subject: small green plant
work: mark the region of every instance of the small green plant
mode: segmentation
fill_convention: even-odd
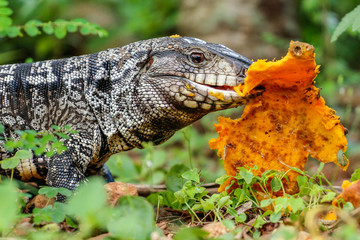
[[[3,169],[11,169],[11,179],[12,179],[15,167],[19,164],[21,160],[30,159],[35,155],[36,156],[44,155],[47,157],[52,157],[55,153],[60,154],[67,149],[63,142],[71,137],[68,137],[72,134],[77,134],[78,132],[74,130],[70,127],[66,125],[62,128],[54,125],[52,127],[54,131],[37,132],[33,130],[15,131],[18,137],[14,139],[9,139],[4,136],[4,126],[0,124],[0,140],[3,144],[2,148],[9,152],[15,152],[13,156],[6,159],[0,160],[2,170]]]
[[[298,171],[300,174],[297,179],[299,189],[298,193],[291,195],[287,194],[284,189],[283,180],[287,181],[285,173],[272,170],[265,171],[260,177],[253,174],[251,168],[240,167],[238,173],[234,178],[239,187],[232,191],[228,195],[227,191],[210,195],[206,189],[200,184],[200,175],[197,169],[188,169],[183,166],[177,166],[169,172],[167,179],[172,182],[171,186],[174,184],[176,188],[171,187],[166,191],[153,194],[148,197],[148,201],[158,206],[163,205],[176,209],[188,211],[193,222],[202,223],[210,216],[213,221],[221,221],[223,222],[231,216],[235,224],[244,223],[249,220],[245,211],[240,212],[236,211],[243,206],[250,204],[247,209],[255,216],[252,226],[253,237],[260,236],[260,228],[267,223],[275,223],[280,222],[285,218],[289,218],[291,221],[296,222],[304,218],[304,213],[312,209],[316,209],[320,204],[327,204],[333,200],[337,194],[330,183],[321,171],[325,164],[321,163],[317,172],[311,177],[304,172],[295,168],[290,171]],[[352,204],[348,202],[342,202],[342,211],[348,212],[353,210]],[[218,183],[223,183],[228,177],[224,176],[218,179]],[[326,207],[329,211],[335,207]],[[354,173],[354,178],[358,174]],[[181,184],[181,189],[177,190]]]
[[[93,34],[103,37],[108,35],[107,31],[96,24],[88,22],[87,20],[80,18],[73,19],[69,21],[60,19],[54,21],[50,21],[44,22],[37,20],[31,20],[27,22],[23,25],[13,25],[13,21],[11,17],[13,10],[6,6],[10,3],[6,0],[0,0],[0,37],[4,37],[6,36],[11,38],[20,37],[24,36],[24,33],[31,37],[34,37],[40,34],[44,33],[50,35],[54,35],[60,39],[64,38],[68,32],[71,33],[78,31],[83,35]]]

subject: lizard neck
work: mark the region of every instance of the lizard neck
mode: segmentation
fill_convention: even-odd
[[[147,86],[144,84],[141,86],[134,84],[132,88],[128,93],[127,97],[122,99],[122,111],[116,115],[118,119],[117,132],[109,137],[108,141],[110,150],[113,152],[117,152],[129,150],[133,148],[142,148],[142,142],[152,142],[157,145],[166,141],[178,130],[190,124],[199,119],[207,113],[199,111],[187,111],[183,109],[175,102],[170,102],[165,93],[159,92],[159,87],[155,91],[156,86],[151,84]]]

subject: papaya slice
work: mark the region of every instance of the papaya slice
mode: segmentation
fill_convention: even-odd
[[[309,155],[324,163],[333,162],[345,171],[349,163],[344,154],[347,148],[347,141],[345,137],[345,129],[340,123],[339,117],[335,116],[335,111],[327,106],[324,100],[320,95],[320,91],[315,85],[315,78],[319,72],[319,67],[315,61],[314,47],[305,43],[291,41],[287,55],[280,60],[274,61],[258,60],[250,66],[244,83],[233,89],[241,96],[247,96],[252,94],[260,88],[265,89],[263,94],[252,99],[246,106],[240,119],[233,120],[229,118],[219,117],[219,123],[214,126],[219,135],[218,138],[209,140],[210,149],[217,149],[217,155],[223,159],[226,172],[228,176],[236,176],[237,168],[245,166],[252,168],[256,165],[258,169],[252,172],[259,176],[265,171],[271,169],[285,172],[288,179],[283,181],[286,193],[293,194],[298,192],[296,178],[299,174],[290,167],[295,167],[303,171]],[[230,178],[218,189],[223,192],[234,178]]]

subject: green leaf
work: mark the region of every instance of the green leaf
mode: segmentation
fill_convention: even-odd
[[[55,125],[51,125],[52,128],[57,131],[60,131],[61,129],[59,126]]]
[[[44,23],[42,21],[33,19],[34,20],[30,20],[25,24],[36,25],[41,25]]]
[[[289,204],[288,202],[288,198],[284,197],[279,197],[275,199],[274,202],[275,207],[274,212],[277,213],[277,212],[286,210]]]
[[[108,32],[104,29],[98,29],[98,32],[97,33],[99,37],[107,37],[108,36]]]
[[[291,208],[291,211],[295,213],[300,210],[300,211],[304,209],[305,209],[305,207],[304,200],[302,198],[298,197],[297,198],[292,196],[292,197],[289,198],[288,202]]]
[[[277,191],[281,190],[282,184],[280,180],[277,178],[275,177],[271,180],[270,185],[271,187],[274,192],[279,192]]]
[[[61,194],[68,197],[69,196],[70,196],[74,193],[68,189],[64,188],[57,188],[57,191]]]
[[[66,225],[67,225],[73,228],[77,228],[78,226],[78,225],[75,221],[74,219],[69,216],[67,216],[65,217]]]
[[[329,192],[321,199],[320,203],[329,202],[333,200],[337,194],[338,193],[333,192]]]
[[[81,185],[78,189],[77,194],[72,196],[69,200],[66,206],[66,213],[78,216],[80,220],[85,222],[102,210],[106,203],[106,195],[105,190],[103,186],[104,184],[104,180],[99,178],[93,178],[85,185]]]
[[[337,153],[337,158],[338,164],[342,166],[346,166],[347,165],[349,161],[346,157],[343,151],[340,149]]]
[[[80,33],[83,35],[89,35],[92,31],[92,29],[88,24],[83,26],[80,28]]]
[[[189,170],[189,168],[183,164],[176,164],[170,169],[166,176],[165,183],[167,189],[173,192],[175,192],[181,190],[185,182],[185,181],[181,176],[183,173]]]
[[[40,33],[38,29],[38,27],[33,24],[29,23],[26,23],[24,27],[24,31],[30,36],[32,37],[36,36]]]
[[[247,215],[244,213],[240,213],[239,215],[235,217],[235,220],[240,223],[244,223],[247,219]]]
[[[281,212],[277,212],[279,213],[272,213],[270,216],[270,221],[273,223],[275,223],[279,221],[281,217]]]
[[[205,240],[209,234],[209,233],[199,228],[183,228],[176,233],[173,239],[176,240]]]
[[[218,203],[218,207],[221,208],[225,206],[227,206],[231,204],[230,196],[225,196],[221,198],[220,199]]]
[[[81,18],[75,18],[77,19],[72,19],[71,22],[85,24],[89,22],[85,19]]]
[[[1,168],[6,169],[12,169],[16,167],[20,162],[20,159],[16,157],[12,157],[7,159],[2,160],[1,164]]]
[[[119,205],[115,210],[113,214],[111,219],[107,223],[107,227],[110,234],[113,238],[120,239],[150,239],[150,234],[155,230],[154,213],[153,206],[151,205],[141,197],[124,197],[119,200]]]
[[[20,194],[19,193],[15,186],[10,182],[6,181],[5,181],[0,184],[0,194],[1,198],[0,211],[0,231],[2,234],[10,232],[13,229],[16,219],[18,219],[18,215],[20,212],[19,202],[18,200]]]
[[[339,24],[336,28],[334,32],[331,37],[331,42],[332,42],[336,41],[341,34],[352,25],[356,22],[360,15],[360,5],[358,5],[358,6],[344,16],[341,20]],[[355,28],[357,25],[358,24],[355,24]]]
[[[253,224],[254,227],[257,228],[261,228],[266,222],[261,215],[258,215],[254,223]]]
[[[290,215],[290,219],[293,223],[294,222],[298,221],[301,215],[297,213],[291,212]]]
[[[57,27],[56,25],[55,32],[55,36],[60,39],[61,39],[65,37],[67,32],[66,31],[66,27],[63,25],[58,25]]]
[[[176,198],[174,195],[174,193],[168,190],[164,191],[163,191],[156,193],[151,194],[147,197],[147,201],[156,206],[158,203],[159,201],[160,206],[167,206],[176,209],[178,204],[174,204]]]
[[[42,29],[45,33],[50,35],[54,33],[54,29],[51,23],[45,23],[42,28]]]
[[[57,139],[54,137],[55,136],[51,134],[47,134],[43,136],[40,141],[42,144],[46,144],[50,142],[50,141],[54,141]]]
[[[3,134],[4,132],[4,127],[1,123],[0,125],[0,134]]]
[[[360,168],[358,169],[356,169],[351,176],[351,177],[350,181],[353,182],[360,179]]]
[[[0,15],[7,16],[11,15],[13,12],[10,8],[4,7],[0,7]]]
[[[220,185],[221,185],[230,177],[226,175],[224,175],[220,177],[215,180],[216,183]]]
[[[308,179],[306,176],[300,175],[298,177],[297,175],[296,181],[297,179],[298,187],[300,188],[307,185]]]
[[[67,25],[66,23],[66,28],[68,32],[76,32],[77,30],[77,25],[71,22],[70,21]]]
[[[271,203],[271,199],[264,199],[266,200],[262,200],[260,203],[261,208],[263,208],[269,206]]]
[[[70,139],[70,138],[67,134],[59,132],[57,132],[56,135],[57,135],[61,138],[66,139]]]
[[[39,194],[42,194],[49,198],[53,198],[54,197],[58,194],[58,190],[56,188],[52,187],[45,186],[40,189],[39,190]]]
[[[251,183],[253,178],[253,174],[250,170],[242,169],[241,169],[239,173],[242,178],[244,179],[247,184],[250,184]]]
[[[44,153],[46,149],[46,148],[45,144],[44,146],[41,146],[37,148],[34,150],[33,150],[35,155],[38,156]]]
[[[261,215],[264,217],[268,216],[274,212],[272,210],[268,210],[266,211]]]
[[[11,38],[13,38],[19,36],[20,32],[20,28],[18,27],[12,26],[8,28],[7,27],[6,33],[7,31],[7,35]]]
[[[10,26],[12,23],[12,19],[8,17],[4,16],[0,16],[0,30],[3,30]]]
[[[261,235],[261,232],[256,229],[254,232],[252,237],[254,238],[252,239],[259,239]]]
[[[226,219],[220,222],[228,229],[231,230],[235,228],[235,226],[234,221]]]
[[[50,213],[51,221],[55,223],[59,223],[63,221],[64,221],[65,217],[66,217],[65,213],[63,209],[58,207],[55,207],[55,208],[50,210]],[[55,203],[55,206],[56,206],[57,203]]]
[[[201,206],[202,206],[205,212],[212,210],[216,209],[215,208],[215,205],[213,200],[212,199],[208,199],[204,200],[200,199]]]
[[[111,156],[107,162],[107,166],[108,166],[111,172],[116,179],[117,181],[130,182],[134,181],[138,178],[139,174],[134,163],[130,157],[128,155],[124,154],[115,154]]]
[[[357,17],[354,22],[352,26],[352,29],[355,33],[355,31],[359,31],[360,29],[360,17]]]
[[[0,0],[0,6],[3,7],[8,5],[9,4],[8,1],[4,0]]]
[[[56,19],[54,23],[58,25],[63,25],[67,23],[67,21],[63,19],[57,19],[57,21]]]
[[[343,210],[348,211],[346,212],[350,212],[355,209],[354,208],[354,207],[352,203],[350,202],[345,202],[347,203],[343,204]]]
[[[193,169],[192,169],[183,173],[181,176],[186,179],[198,183],[200,182],[200,177],[198,171],[199,170],[195,168]]]
[[[23,149],[19,150],[15,153],[14,157],[16,157],[20,159],[30,159],[34,156],[32,156],[32,152],[30,150],[26,150]]]
[[[44,154],[48,157],[50,157],[54,156],[55,152],[55,151],[51,149],[51,150],[48,151]]]

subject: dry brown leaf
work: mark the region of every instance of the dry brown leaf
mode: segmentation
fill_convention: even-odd
[[[333,205],[337,206],[337,200],[341,198],[347,202],[351,202],[353,204],[354,208],[356,208],[360,207],[360,180],[359,180],[352,182],[347,181],[349,180],[344,180],[342,186],[343,190],[341,194],[333,201]]]
[[[111,183],[107,183],[104,187],[107,192],[108,198],[108,202],[109,202],[111,206],[115,206],[118,201],[120,197],[125,196],[137,196],[138,194],[137,190],[135,186],[131,184],[119,182],[109,182]]]

